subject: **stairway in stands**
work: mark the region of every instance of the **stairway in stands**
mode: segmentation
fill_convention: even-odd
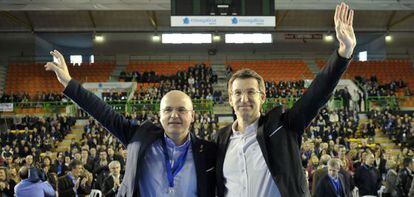
[[[375,132],[374,143],[378,143],[389,153],[394,153],[399,151],[399,147],[391,140],[388,137],[382,130],[376,130]],[[362,132],[363,124],[367,124],[369,120],[366,114],[359,114],[359,119],[358,134],[361,134]]]
[[[304,61],[308,68],[311,72],[312,74],[317,75],[315,74],[319,73],[320,69],[315,61],[316,60],[304,60]]]
[[[7,76],[8,64],[7,64],[0,66],[0,94],[4,92],[5,91],[5,87]]]
[[[58,152],[63,152],[69,150],[70,148],[71,139],[74,138],[76,142],[80,142],[82,137],[82,135],[84,132],[84,126],[89,123],[87,119],[79,119],[79,121],[78,119],[73,127],[72,125],[72,128],[69,134],[67,134],[63,140],[57,146],[53,152],[57,153]]]
[[[125,71],[128,66],[128,64],[123,64],[125,65],[116,65],[113,71],[110,75],[108,82],[117,82],[119,81],[119,77],[122,71]]]
[[[213,70],[217,75],[218,79],[218,82],[215,84],[213,84],[213,88],[215,92],[217,90],[222,92],[223,102],[222,104],[215,104],[214,107],[214,113],[217,114],[230,114],[232,113],[232,109],[231,108],[228,104],[227,99],[228,98],[227,93],[227,83],[228,79],[225,74],[225,69],[226,71],[225,65],[211,65],[211,66]]]
[[[225,74],[226,69],[224,64],[212,64],[211,66],[213,70],[217,75],[218,79],[218,81],[215,85],[214,83],[213,86],[214,91],[218,90],[222,92],[223,103],[221,104],[215,104],[213,110],[215,115],[222,115],[226,116],[228,116],[223,118],[223,116],[221,116],[220,120],[218,124],[219,128],[221,128],[226,125],[230,124],[233,120],[233,119],[229,117],[232,117],[232,109],[228,103],[227,88],[227,84],[228,80],[229,80]]]

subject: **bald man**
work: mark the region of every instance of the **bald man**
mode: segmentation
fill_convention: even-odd
[[[197,196],[204,197],[215,196],[215,174],[216,148],[214,144],[197,138],[190,131],[190,126],[194,119],[195,112],[190,97],[183,92],[176,90],[171,91],[162,98],[159,112],[162,128],[147,121],[138,126],[116,112],[107,104],[92,93],[85,89],[76,81],[71,78],[62,54],[55,50],[49,53],[60,61],[59,63],[49,62],[44,66],[46,70],[55,72],[58,80],[65,88],[63,93],[71,99],[103,125],[106,129],[120,140],[127,148],[127,159],[125,175],[116,196],[169,196],[190,197]]]

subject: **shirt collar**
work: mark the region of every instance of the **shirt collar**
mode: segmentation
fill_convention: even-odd
[[[336,179],[330,175],[328,174],[329,177],[332,181],[337,182],[339,181],[339,177],[336,178]],[[339,176],[339,175],[338,174],[338,176]]]
[[[257,119],[257,120],[253,122],[253,123],[246,127],[243,135],[248,135],[254,133],[256,133],[258,126],[259,119]],[[233,122],[232,127],[233,135],[242,135],[242,133],[241,132],[236,130],[236,129],[238,125],[238,121],[237,120]]]
[[[169,148],[179,150],[185,150],[186,146],[187,147],[191,140],[190,135],[191,134],[188,134],[187,139],[182,145],[178,146],[175,145],[174,141],[170,138],[164,133],[164,137],[166,144],[167,148]]]

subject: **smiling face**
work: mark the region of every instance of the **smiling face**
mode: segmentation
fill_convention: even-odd
[[[238,120],[244,121],[250,123],[256,120],[260,115],[261,107],[265,100],[265,95],[259,88],[258,81],[254,78],[248,78],[246,79],[238,78],[233,81],[231,88],[231,93],[229,96],[229,103],[233,108],[236,114]]]
[[[194,119],[195,112],[193,111],[193,107],[192,102],[189,96],[183,92],[175,90],[169,92],[162,98],[160,106],[160,121],[163,128],[167,136],[173,139],[184,139],[188,135],[190,126]]]

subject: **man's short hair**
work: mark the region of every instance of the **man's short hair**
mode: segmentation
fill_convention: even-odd
[[[71,163],[70,161],[69,168],[71,170],[72,170],[76,168],[76,167],[80,165],[83,166],[83,163],[81,161],[74,159],[74,161],[73,159]]]
[[[327,165],[329,160],[331,159],[331,156],[327,154],[325,154],[321,156],[320,161],[323,165]]]
[[[336,158],[333,158],[328,161],[328,166],[336,168],[340,168],[341,166],[341,160],[340,160]]]
[[[407,158],[404,158],[403,162],[403,166],[406,167],[407,167],[413,162],[413,158],[409,157],[405,157]]]
[[[237,79],[247,79],[252,78],[256,79],[259,85],[259,89],[264,95],[265,93],[265,83],[263,77],[253,70],[249,69],[242,69],[240,70],[239,70],[231,76],[231,77],[228,83],[228,95],[231,96],[232,86],[233,82]]]
[[[22,166],[19,171],[19,175],[22,180],[25,179],[27,179],[29,175],[27,174],[29,174],[29,170],[28,167],[24,166]]]
[[[120,162],[116,160],[114,160],[112,161],[108,164],[109,169],[110,168],[111,168],[116,165],[120,166]]]

